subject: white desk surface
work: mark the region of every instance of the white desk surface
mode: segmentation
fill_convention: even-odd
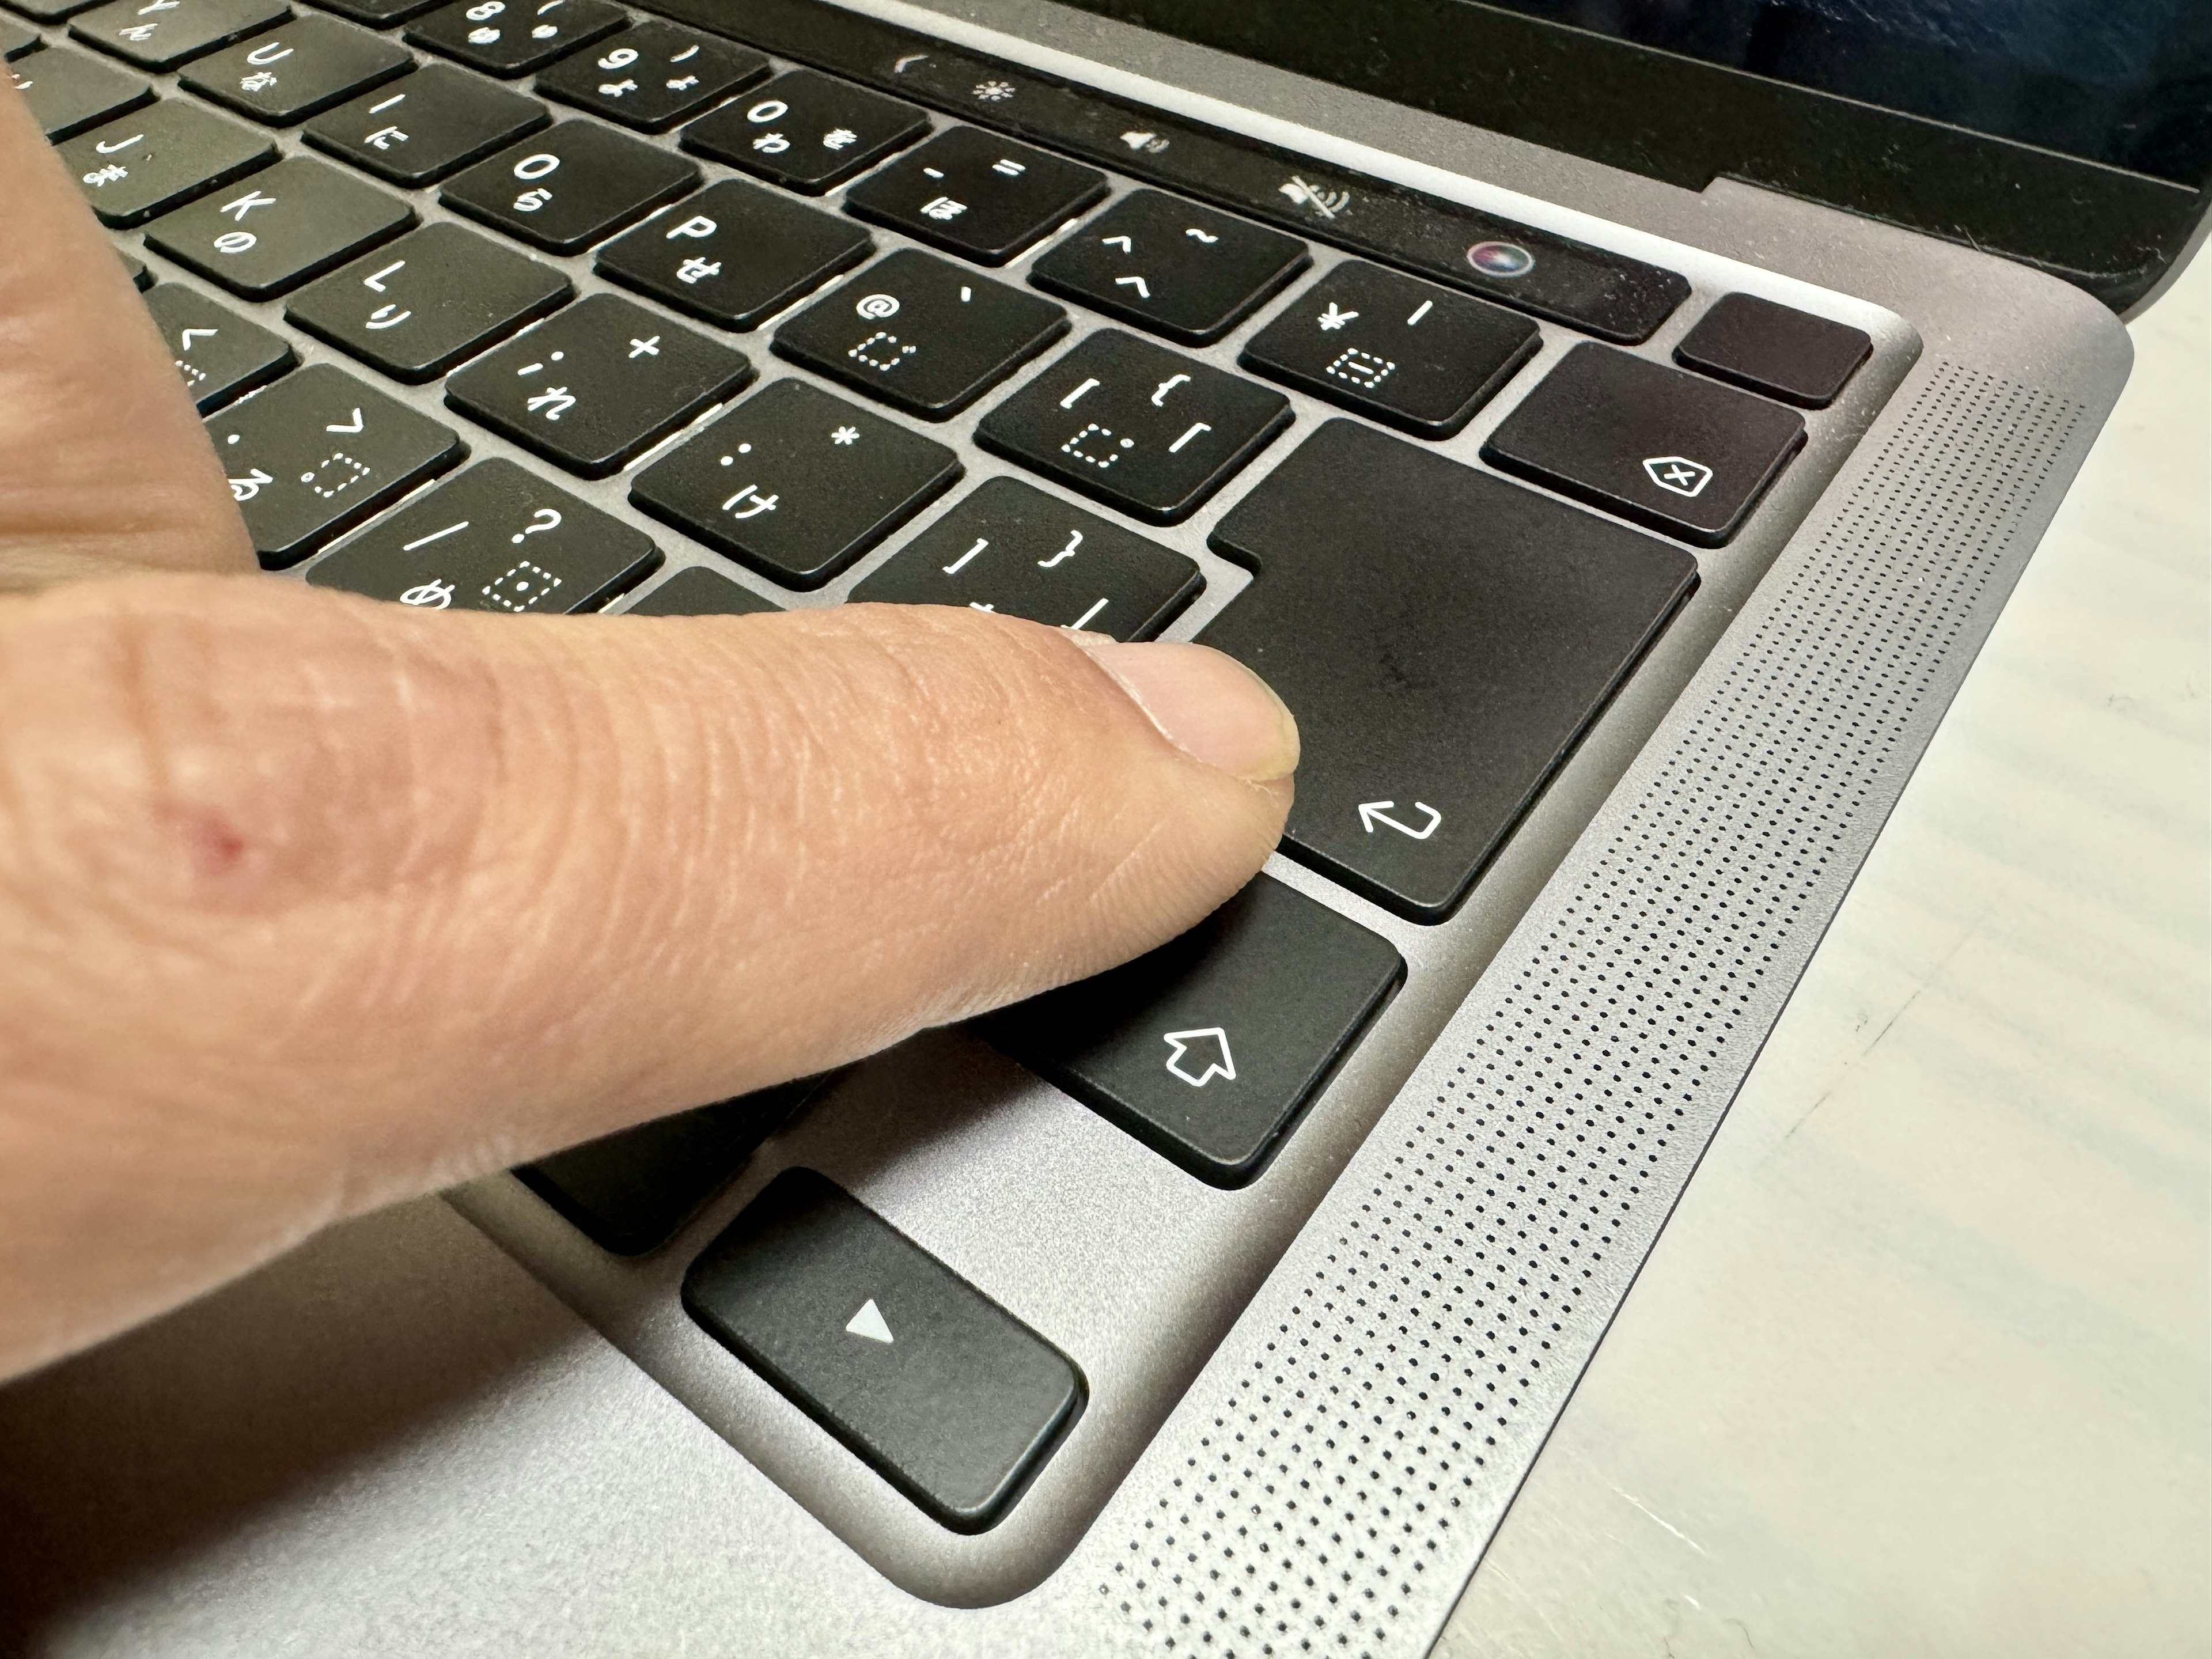
[[[2133,327],[2138,362],[2121,402],[1448,1627],[1437,1659],[1752,1659],[1752,1656],[2147,1659],[2212,1654],[2212,258],[2203,257]]]

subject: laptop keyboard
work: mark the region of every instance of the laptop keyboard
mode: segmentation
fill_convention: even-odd
[[[1305,750],[1284,852],[1391,916],[1444,923],[1698,580],[1696,556],[1739,532],[1869,350],[1865,333],[1745,294],[1712,304],[1669,362],[1635,353],[1691,296],[1668,270],[991,64],[805,0],[759,0],[726,38],[599,0],[329,0],[295,16],[278,0],[3,0],[45,33],[0,19],[10,70],[97,214],[202,283],[138,274],[266,566],[415,607],[551,613],[619,604],[679,554],[678,570],[626,607],[647,614],[745,613],[822,592],[888,542],[849,599],[966,605],[1133,640],[1158,636],[1218,580],[1157,537],[1238,489],[1205,545],[1253,577],[1198,633],[1265,675],[1298,715]],[[1003,1516],[1085,1411],[1086,1382],[1067,1354],[817,1173],[791,1170],[770,1182],[690,1267],[683,1297],[696,1322],[943,1527],[973,1532]],[[1234,1189],[1264,1171],[1407,976],[1400,949],[1361,921],[1266,875],[1195,931],[1131,964],[979,1022],[976,1033],[1198,1182]],[[823,1084],[817,1079],[688,1113],[548,1158],[519,1173],[561,1216],[611,1253],[661,1249]],[[1469,463],[1439,451],[1509,386],[1523,394]],[[282,319],[347,360],[309,362],[270,323]],[[537,459],[466,459],[490,432]],[[1542,322],[1583,337],[1545,356]]]

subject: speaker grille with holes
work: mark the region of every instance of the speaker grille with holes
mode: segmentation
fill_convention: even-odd
[[[2049,393],[1939,362],[1830,526],[1768,578],[1743,622],[1747,648],[1708,665],[1620,787],[1631,808],[1611,833],[1580,843],[1237,1328],[1267,1339],[1249,1366],[1207,1370],[1139,1473],[1172,1470],[1168,1495],[1146,1506],[1097,1586],[1140,1648],[1231,1656],[1413,1654],[1433,1639],[1690,1175],[2031,547],[2024,517],[2072,443],[2081,410]]]

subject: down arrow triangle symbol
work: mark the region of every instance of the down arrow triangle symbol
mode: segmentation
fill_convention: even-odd
[[[892,1344],[895,1339],[874,1299],[869,1298],[844,1328],[848,1333],[885,1345]]]

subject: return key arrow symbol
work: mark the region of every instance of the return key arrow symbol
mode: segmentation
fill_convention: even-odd
[[[1429,816],[1426,826],[1418,830],[1388,815],[1395,804],[1392,799],[1360,804],[1358,809],[1364,832],[1372,835],[1378,823],[1415,841],[1426,841],[1443,821],[1443,814],[1431,806],[1416,800],[1413,804],[1414,809]]]

